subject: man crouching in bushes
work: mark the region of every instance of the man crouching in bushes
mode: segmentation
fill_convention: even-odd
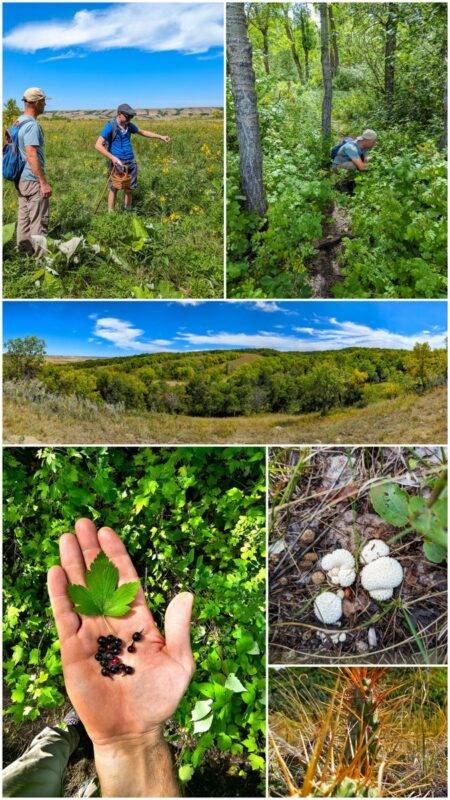
[[[146,138],[159,139],[168,144],[171,140],[169,136],[162,136],[154,132],[140,129],[130,121],[137,113],[127,103],[119,104],[116,117],[105,125],[95,144],[95,149],[109,160],[109,169],[110,175],[108,201],[108,212],[114,212],[118,188],[124,188],[124,207],[127,211],[131,210],[132,202],[132,192],[137,186],[137,166],[131,142],[131,135],[136,134]]]

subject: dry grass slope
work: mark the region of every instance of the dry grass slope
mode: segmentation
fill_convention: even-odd
[[[439,387],[423,395],[408,395],[371,404],[365,408],[341,410],[323,418],[314,413],[297,416],[284,414],[272,414],[224,419],[191,417],[162,414],[133,414],[101,409],[96,412],[71,398],[56,398],[34,403],[24,399],[4,396],[4,444],[66,444],[71,443],[98,444],[170,444],[191,443],[298,444],[345,443],[438,444],[446,442],[447,390]]]

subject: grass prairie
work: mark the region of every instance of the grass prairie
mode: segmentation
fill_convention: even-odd
[[[134,193],[134,214],[123,213],[123,192],[119,192],[115,213],[108,215],[106,202],[107,161],[95,151],[94,144],[107,119],[43,119],[46,147],[46,173],[53,188],[47,254],[39,261],[16,254],[14,237],[14,225],[17,214],[17,196],[12,184],[4,182],[4,296],[11,298],[87,298],[220,297],[223,293],[223,125],[219,110],[216,116],[192,118],[172,117],[156,120],[136,120],[142,129],[170,135],[172,140],[169,144],[137,136],[132,137],[138,167],[138,187]],[[63,242],[80,237],[73,252]]]
[[[323,417],[316,413],[298,415],[286,414],[262,414],[253,416],[221,418],[205,418],[145,412],[131,413],[112,407],[99,408],[95,403],[54,395],[31,399],[21,384],[7,383],[5,387],[3,410],[5,444],[77,443],[94,444],[161,444],[201,443],[220,444],[233,443],[256,444],[294,444],[349,443],[430,444],[443,443],[447,440],[446,423],[447,391],[441,387],[420,395],[410,394],[373,403],[364,408],[352,408],[335,412]]]

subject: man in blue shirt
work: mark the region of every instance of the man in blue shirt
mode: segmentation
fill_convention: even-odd
[[[140,129],[130,121],[137,113],[128,104],[124,103],[118,106],[116,118],[105,125],[96,142],[95,149],[109,160],[109,173],[114,167],[120,174],[124,166],[128,166],[128,174],[132,176],[130,188],[124,189],[125,198],[124,203],[125,210],[131,210],[132,202],[132,191],[137,185],[137,166],[130,138],[134,134],[148,138],[159,139],[168,144],[171,140],[169,136],[162,136],[154,132]],[[114,212],[117,190],[109,179],[108,212]]]
[[[40,255],[43,251],[41,246],[31,237],[35,236],[45,236],[48,230],[49,212],[49,199],[53,191],[46,178],[45,167],[44,133],[36,118],[45,111],[46,96],[42,89],[35,87],[30,87],[23,94],[24,112],[18,117],[17,122],[20,126],[18,136],[18,146],[25,165],[16,188],[18,193],[18,218],[16,236],[18,250],[29,255]]]
[[[332,164],[334,169],[357,170],[362,172],[367,170],[367,154],[377,143],[377,134],[371,129],[365,129],[363,134],[355,139],[347,138],[341,146],[333,159]]]

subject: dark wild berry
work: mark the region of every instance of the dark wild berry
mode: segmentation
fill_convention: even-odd
[[[101,671],[102,676],[109,676],[110,674],[110,673],[109,669],[105,668],[104,667]]]
[[[134,668],[130,666],[126,665],[128,666],[125,666],[125,674],[133,674],[134,672]]]
[[[141,632],[134,632],[132,636],[133,641],[138,642],[136,641],[140,641],[143,637]]]
[[[136,648],[134,644],[130,644],[127,648],[127,650],[129,653],[133,653],[136,652]]]
[[[101,646],[106,644],[107,640],[105,636],[99,636],[97,640],[98,644]]]

